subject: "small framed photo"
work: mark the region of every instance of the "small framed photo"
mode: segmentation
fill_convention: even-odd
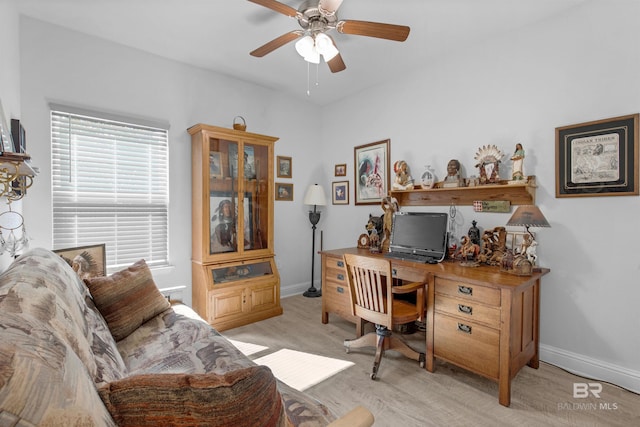
[[[275,201],[293,201],[293,184],[289,183],[281,183],[275,182]]]
[[[639,194],[638,179],[638,156],[639,114],[634,114],[560,127],[556,128],[556,197],[621,196]]]
[[[223,173],[222,152],[209,152],[209,161],[210,177],[219,179],[223,178]]]
[[[347,165],[345,164],[336,164],[335,167],[334,172],[334,174],[336,177],[341,176],[346,176]]]
[[[11,133],[11,129],[8,127],[3,110],[1,100],[0,103],[0,152],[14,152],[14,145]]]
[[[382,198],[386,196],[390,187],[390,139],[359,146],[354,147],[354,169],[355,201],[355,205],[378,204],[381,202]]]
[[[349,181],[339,181],[332,183],[332,204],[337,205],[349,205]]]
[[[283,156],[277,156],[277,177],[282,178],[292,178],[292,158]]]
[[[54,250],[52,251],[62,257],[73,269],[81,279],[87,279],[93,277],[106,276],[106,257],[105,244],[92,245]]]

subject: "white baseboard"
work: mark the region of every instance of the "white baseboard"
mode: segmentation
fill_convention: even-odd
[[[301,283],[288,285],[284,286],[281,284],[280,292],[281,294],[281,298],[284,298],[292,296],[301,294],[308,290],[310,286],[308,281],[307,283]],[[321,285],[319,281],[313,285],[315,288],[320,289]]]
[[[586,378],[608,382],[636,393],[640,393],[640,371],[636,371],[615,365],[599,360],[551,346],[540,344],[540,360],[559,367],[572,373]]]

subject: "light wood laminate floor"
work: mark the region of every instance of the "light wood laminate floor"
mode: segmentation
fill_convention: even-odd
[[[419,368],[418,364],[393,352],[387,352],[382,360],[377,380],[373,381],[369,378],[375,349],[363,349],[346,354],[342,340],[355,337],[355,325],[331,314],[328,325],[321,324],[321,299],[293,296],[282,300],[284,315],[222,332],[226,336],[235,340],[267,346],[269,348],[250,357],[255,358],[286,348],[352,361],[355,365],[310,388],[306,392],[322,402],[339,416],[362,404],[374,413],[377,427],[480,426],[640,426],[640,395],[603,382],[600,398],[573,398],[573,383],[578,382],[599,382],[580,377],[543,362],[537,370],[525,366],[512,381],[511,407],[507,408],[498,404],[498,389],[496,383],[446,363],[437,362],[434,374]],[[409,335],[402,335],[416,350],[425,351],[424,331]]]

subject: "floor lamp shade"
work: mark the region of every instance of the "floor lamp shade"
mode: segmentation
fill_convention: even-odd
[[[315,234],[316,226],[320,218],[320,212],[316,211],[317,206],[322,206],[326,205],[326,197],[322,185],[314,184],[308,188],[303,201],[305,205],[313,205],[313,211],[309,211],[309,219],[312,225],[312,250],[311,273],[311,283],[309,289],[302,294],[306,297],[317,297],[321,296],[321,290],[315,288],[314,283],[315,248]]]

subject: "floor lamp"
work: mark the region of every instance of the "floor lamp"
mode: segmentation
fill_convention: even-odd
[[[317,211],[317,206],[323,206],[327,204],[323,187],[317,184],[313,184],[308,189],[305,195],[303,203],[306,205],[313,205],[313,211],[309,211],[309,219],[312,225],[312,251],[311,274],[311,285],[309,289],[302,294],[306,297],[321,297],[321,289],[316,289],[314,286],[314,276],[315,254],[315,236],[316,226],[319,221],[321,212]]]

